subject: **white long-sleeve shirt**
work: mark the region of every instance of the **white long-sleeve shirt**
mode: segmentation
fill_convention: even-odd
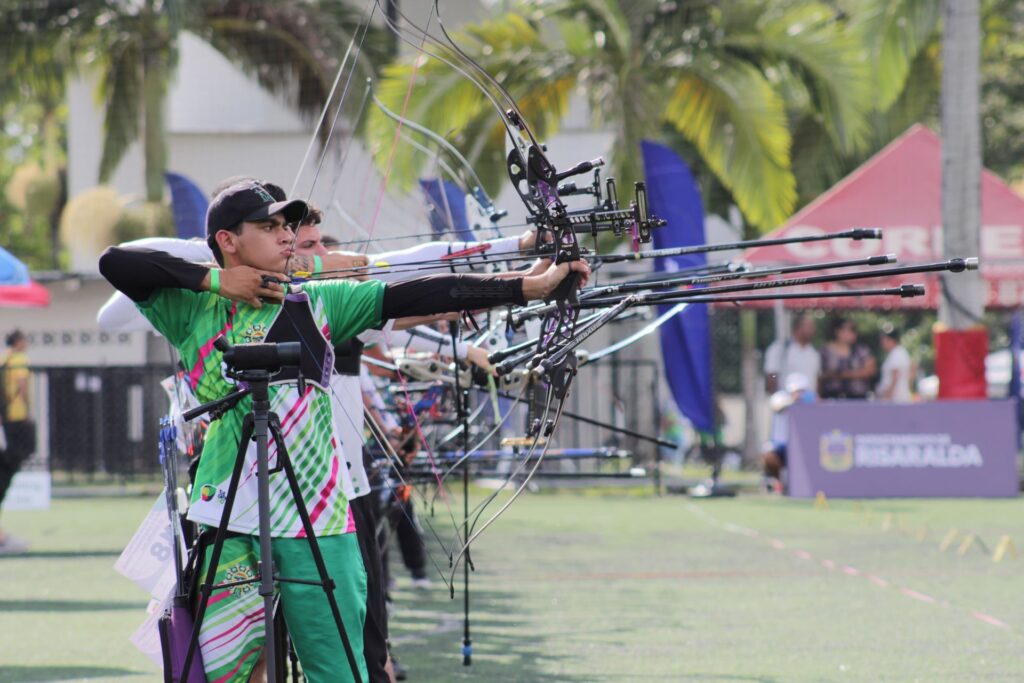
[[[400,250],[391,251],[369,256],[371,266],[378,264],[397,266],[422,261],[435,261],[445,256],[472,248],[480,244],[480,242],[455,242],[431,242]],[[481,254],[473,256],[472,265],[464,259],[456,259],[452,261],[451,273],[477,269],[489,261],[488,257],[493,257],[514,252],[519,250],[519,237],[509,237],[487,241],[491,248]],[[417,274],[408,272],[383,272],[374,274],[373,278],[387,281],[395,281],[409,279]],[[425,273],[443,273],[444,269],[435,269]]]
[[[109,332],[156,331],[137,309],[131,299],[120,292],[115,292],[98,312],[97,321],[100,328]],[[410,248],[382,253],[370,257],[372,263],[385,263],[394,266],[420,261],[435,260],[447,254],[464,250],[478,244],[470,242],[430,242]],[[177,257],[196,263],[214,263],[214,257],[208,245],[202,240],[184,240],[177,238],[146,238],[126,243],[122,246],[145,248],[163,251]],[[491,247],[484,255],[497,255],[519,250],[518,236],[490,241]],[[375,279],[394,281],[410,278],[410,273],[384,273],[374,274]],[[471,269],[465,260],[453,264],[453,271],[462,271]]]
[[[159,334],[137,308],[132,300],[117,290],[101,308],[97,315],[97,322],[100,328],[109,332],[151,331],[155,334]],[[215,263],[214,256],[206,242],[198,239],[185,240],[178,238],[157,237],[140,239],[125,243],[121,246],[158,250],[194,263]]]

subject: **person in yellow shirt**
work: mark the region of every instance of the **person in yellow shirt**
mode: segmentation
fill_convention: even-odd
[[[34,453],[36,445],[35,423],[31,418],[31,375],[27,356],[28,340],[22,330],[15,330],[8,335],[6,341],[8,350],[0,367],[0,383],[3,401],[2,424],[5,443],[0,443],[0,504],[1,506],[14,476],[29,457]],[[27,547],[26,543],[0,529],[0,555],[24,551]]]

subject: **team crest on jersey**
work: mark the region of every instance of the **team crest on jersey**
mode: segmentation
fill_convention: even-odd
[[[224,578],[224,583],[233,583],[239,581],[253,581],[258,577],[252,566],[240,564],[231,567],[226,572]],[[238,598],[242,597],[256,589],[256,583],[245,583],[232,586],[229,589],[234,598]]]
[[[260,323],[252,323],[242,334],[242,339],[243,343],[261,343],[266,336],[269,330],[268,324]]]
[[[200,494],[202,501],[207,502],[213,499],[216,494],[217,490],[213,485],[207,484],[202,486],[200,490]]]

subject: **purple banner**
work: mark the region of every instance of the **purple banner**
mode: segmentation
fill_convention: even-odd
[[[875,403],[859,401],[828,401],[811,404],[798,404],[791,406],[788,452],[789,490],[792,497],[812,498],[820,491],[829,497],[1015,497],[1019,492],[1014,401],[944,401],[914,404]]]

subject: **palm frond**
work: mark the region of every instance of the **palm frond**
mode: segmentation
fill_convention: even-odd
[[[905,86],[890,107],[883,112],[876,112],[872,119],[873,136],[872,141],[872,149],[880,149],[916,122],[938,122],[941,87],[941,47],[938,40],[918,52],[910,66]]]
[[[474,162],[480,162],[477,169],[489,192],[496,192],[504,175],[504,130],[494,106],[474,83],[442,62],[422,55],[410,61],[393,64],[385,69],[377,87],[377,95],[388,108],[400,113],[405,110],[407,118],[448,137]],[[455,38],[460,47],[500,83],[514,85],[513,96],[527,121],[538,136],[545,137],[554,132],[568,109],[568,98],[575,82],[568,57],[560,59],[544,48],[537,27],[519,15],[509,14],[496,19],[469,26]],[[375,109],[368,114],[366,139],[378,168],[391,168],[391,180],[398,188],[408,188],[418,177],[426,160],[409,147],[394,143],[396,124]],[[488,91],[495,91],[494,86],[484,83]]]
[[[791,124],[793,143],[791,154],[792,170],[797,182],[799,205],[803,205],[824,192],[841,179],[847,170],[846,159],[834,145],[830,144],[830,133],[821,124],[820,120],[811,113],[806,113]]]
[[[843,0],[839,3],[851,19],[852,27],[868,50],[868,61],[872,71],[871,83],[874,89],[876,108],[883,112],[895,102],[907,81],[913,61],[919,52],[932,40],[939,28],[942,17],[943,0]]]
[[[578,22],[582,25],[602,30],[605,36],[607,49],[628,53],[632,48],[634,36],[645,17],[655,9],[657,3],[647,0],[623,3],[612,0],[572,0],[551,15],[578,19],[581,15],[587,17],[587,21]]]
[[[796,187],[789,160],[791,140],[783,103],[764,76],[755,66],[738,59],[726,57],[699,56],[680,68],[663,111],[664,118],[694,144],[712,171],[733,194],[739,207],[749,222],[761,228],[770,228],[782,223],[790,214],[796,202]]]
[[[66,80],[82,59],[88,35],[95,30],[96,21],[113,10],[110,0],[50,0],[46,2],[0,2],[0,26],[9,27],[0,44],[0,100],[26,101],[34,97],[53,105],[62,100]]]
[[[317,61],[298,37],[281,28],[260,22],[254,23],[244,19],[232,18],[210,18],[201,37],[246,73],[256,79],[264,89],[285,99],[304,116],[311,118],[319,114],[327,98],[329,84]]]
[[[376,74],[373,65],[385,59],[389,49],[378,28],[365,26],[365,18],[354,9],[338,2],[302,2],[288,3],[262,2],[240,2],[236,0],[206,0],[201,13],[190,13],[187,27],[209,43],[269,91],[283,98],[308,120],[318,116],[326,103],[330,87],[348,45],[354,41],[360,46],[357,55],[358,82]]]
[[[820,127],[828,132],[834,144],[847,153],[863,145],[869,135],[868,114],[874,109],[864,48],[858,35],[837,18],[833,9],[816,2],[801,2],[794,4],[773,5],[758,3],[754,12],[737,12],[723,14],[723,48],[759,64],[772,81],[791,90],[803,88],[807,95],[806,106],[817,116]],[[779,83],[789,79],[789,84]]]
[[[104,183],[108,181],[131,144],[138,140],[141,129],[140,125],[143,72],[143,62],[142,47],[137,35],[124,34],[121,39],[114,43],[104,57],[104,66],[100,78],[98,94],[104,105],[104,139],[99,171],[99,180]]]

